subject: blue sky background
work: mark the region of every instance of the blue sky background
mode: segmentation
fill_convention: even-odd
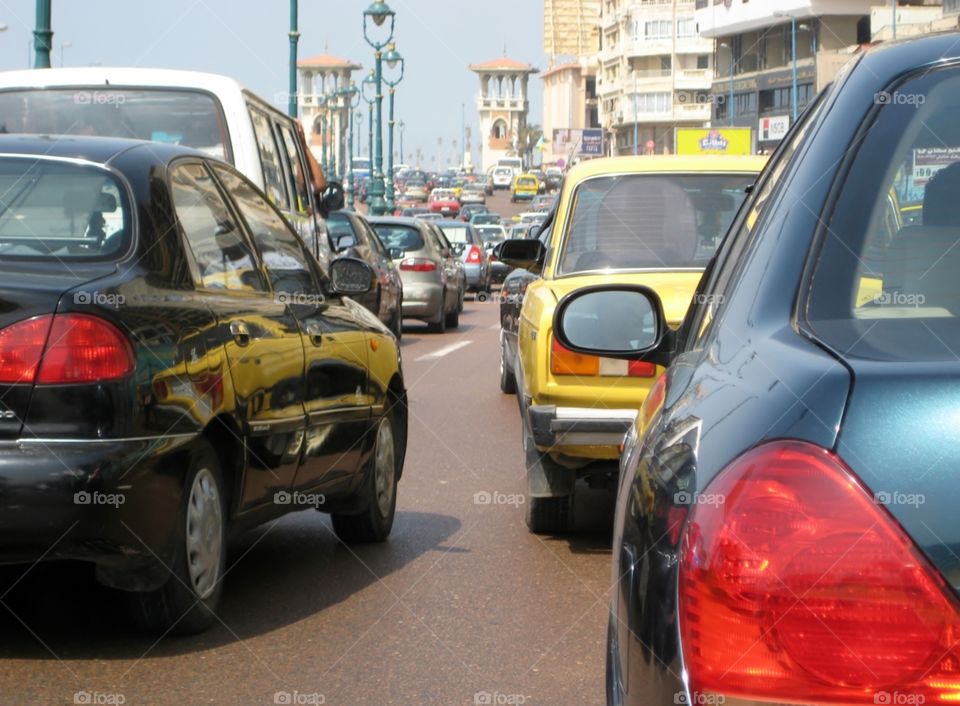
[[[105,65],[192,69],[231,75],[268,100],[287,88],[289,2],[280,0],[53,0],[54,66],[60,66],[62,46],[66,66]],[[406,75],[397,93],[397,117],[405,121],[404,151],[409,155],[419,146],[429,158],[438,152],[437,137],[444,139],[443,166],[453,160],[452,140],[460,141],[461,104],[466,103],[467,124],[472,127],[474,160],[479,156],[475,102],[479,82],[466,66],[501,56],[506,45],[507,55],[545,70],[541,0],[451,0],[387,0],[397,14],[395,39],[406,62]],[[362,14],[370,0],[300,0],[300,58],[328,52],[371,67],[373,53],[362,37]],[[0,22],[9,26],[0,36],[0,68],[27,69],[35,7],[35,0],[0,0]],[[542,122],[542,82],[536,77],[531,82],[531,122]]]

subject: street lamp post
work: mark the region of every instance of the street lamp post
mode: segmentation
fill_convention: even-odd
[[[370,188],[373,184],[374,163],[373,144],[373,110],[376,97],[376,82],[372,68],[361,84],[361,96],[368,105],[367,118],[368,132],[367,157],[369,164],[367,179],[367,203],[369,212],[369,206]]]
[[[376,133],[375,158],[369,192],[370,196],[368,207],[369,212],[375,216],[384,215],[386,208],[383,163],[382,119],[383,107],[382,76],[383,49],[392,42],[395,25],[395,13],[383,0],[376,0],[363,12],[363,22],[364,38],[374,50],[375,65],[374,70],[374,82],[376,87],[375,104]],[[388,18],[390,22],[390,30],[385,40],[379,41],[371,38],[368,31],[368,20],[372,20],[377,27],[381,27]]]
[[[395,185],[393,171],[394,162],[393,151],[395,121],[394,116],[395,90],[404,77],[405,59],[397,52],[395,43],[391,43],[384,58],[389,69],[395,69],[399,64],[399,75],[395,80],[384,79],[384,83],[388,86],[389,94],[388,125],[386,203],[388,214],[393,214],[395,206]]]
[[[727,111],[728,123],[732,127],[735,112],[734,101],[734,73],[735,65],[732,45],[726,42],[721,42],[719,46],[728,49],[730,53],[729,70],[729,80],[728,103]]]
[[[51,0],[36,0],[36,26],[34,32],[34,47],[35,53],[34,68],[51,68],[51,62],[50,57],[53,33],[51,27]]]
[[[329,174],[327,162],[327,128],[328,108],[327,110],[328,101],[326,95],[319,95],[317,98],[318,106],[321,110],[320,119],[321,117],[321,129],[320,133],[321,141],[321,157],[320,164],[325,175]]]
[[[405,124],[402,119],[398,122],[399,136],[400,164],[405,164],[405,156],[403,144],[403,136],[405,128]]]
[[[339,91],[344,100],[348,113],[348,129],[349,133],[347,162],[345,166],[346,184],[347,207],[352,210],[354,206],[353,148],[354,109],[359,106],[360,96],[360,92],[355,83],[351,82],[350,86]]]
[[[300,34],[298,31],[298,0],[290,0],[290,29],[288,34],[290,45],[288,90],[288,113],[291,117],[296,118],[298,110],[297,87],[297,47]]]

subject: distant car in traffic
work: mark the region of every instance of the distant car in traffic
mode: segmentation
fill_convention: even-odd
[[[433,190],[429,196],[428,205],[431,211],[442,215],[446,217],[455,217],[459,212],[461,207],[456,195],[455,190],[451,188],[439,188]]]
[[[490,268],[483,242],[478,231],[472,225],[456,220],[435,222],[437,226],[441,229],[451,245],[453,252],[463,263],[466,282],[466,291],[473,293],[487,292],[490,288]]]
[[[464,185],[463,190],[460,196],[460,201],[462,205],[471,204],[486,204],[486,195],[482,184],[474,182],[469,182]]]
[[[492,173],[492,182],[495,189],[505,190],[510,188],[513,182],[514,176],[514,170],[508,167],[496,167]]]
[[[487,211],[482,212],[475,212],[471,214],[469,221],[470,224],[476,227],[487,225],[500,225],[502,219],[500,215]]]
[[[527,173],[517,175],[513,180],[511,187],[511,202],[530,200],[536,197],[540,190],[540,184],[538,179],[534,175]]]
[[[485,204],[467,204],[462,207],[459,216],[461,220],[469,222],[474,215],[490,212],[488,208]]]
[[[425,182],[417,179],[412,179],[404,182],[403,191],[403,197],[412,201],[427,202],[429,195]]]

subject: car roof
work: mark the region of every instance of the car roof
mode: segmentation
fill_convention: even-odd
[[[101,85],[107,88],[111,86],[175,87],[204,90],[219,94],[228,91],[243,90],[243,86],[234,79],[222,75],[193,71],[130,67],[72,67],[0,72],[0,88],[42,88],[62,86],[94,86]]]
[[[609,174],[636,173],[688,173],[692,172],[715,173],[740,172],[760,173],[768,158],[764,156],[687,155],[658,155],[654,156],[625,156],[601,158],[584,161],[572,168],[568,174],[568,180],[573,184],[585,178]]]
[[[380,224],[385,225],[395,225],[413,227],[419,229],[422,223],[425,223],[420,219],[409,217],[383,216],[378,217],[367,217],[368,222],[374,225]]]
[[[141,148],[153,156],[156,163],[165,163],[178,156],[189,155],[210,158],[206,154],[191,148],[183,146],[121,138],[85,136],[61,136],[18,134],[0,134],[0,154],[40,156],[49,158],[74,159],[100,164],[106,164],[120,154],[133,149]]]

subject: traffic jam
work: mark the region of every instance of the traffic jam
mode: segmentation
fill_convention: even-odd
[[[854,53],[808,101],[773,147],[727,154],[728,134],[707,126],[693,148],[649,153],[609,153],[547,161],[543,135],[527,154],[442,168],[371,150],[333,163],[302,121],[229,76],[186,70],[99,66],[0,72],[0,607],[0,703],[551,704],[665,705],[670,704],[948,704],[960,700],[960,539],[954,482],[960,454],[948,441],[960,400],[960,191],[960,34],[947,32],[881,42]],[[394,9],[374,2],[363,18],[392,28]],[[518,69],[500,60],[470,67],[480,75]]]

